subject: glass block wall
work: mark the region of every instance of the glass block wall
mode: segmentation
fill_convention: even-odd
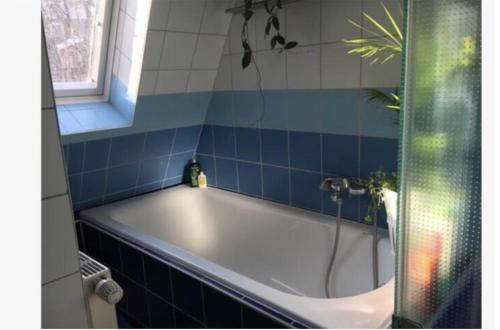
[[[406,6],[407,14],[407,38],[405,54],[404,107],[401,160],[400,165],[400,189],[395,322],[396,327],[417,326],[439,328],[475,328],[481,326],[480,290],[481,286],[481,45],[481,0],[409,0]]]

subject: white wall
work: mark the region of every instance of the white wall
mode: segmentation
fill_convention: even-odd
[[[83,296],[83,291],[77,251],[78,251],[73,214],[64,166],[62,149],[52,90],[52,85],[46,53],[45,39],[42,32],[42,155],[42,286],[42,328],[84,328],[88,327],[87,313]]]

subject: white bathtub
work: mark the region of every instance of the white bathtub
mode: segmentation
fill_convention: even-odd
[[[382,285],[373,291],[371,250],[372,238],[368,227],[348,221],[343,222],[340,245],[332,274],[331,291],[336,298],[325,299],[324,284],[329,259],[331,255],[335,230],[335,218],[311,212],[216,189],[194,189],[183,185],[173,188],[110,204],[82,212],[82,218],[137,242],[161,254],[170,256],[240,291],[311,325],[324,328],[386,328],[390,326],[394,302],[394,282],[393,277],[394,263],[389,241],[384,234],[379,243],[379,278]]]

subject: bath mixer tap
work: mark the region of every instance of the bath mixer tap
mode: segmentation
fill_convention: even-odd
[[[367,191],[366,187],[355,182],[351,182],[346,178],[337,177],[333,178],[328,178],[324,179],[320,185],[320,189],[331,194],[331,198],[334,203],[340,198],[347,194],[353,196],[364,195]]]

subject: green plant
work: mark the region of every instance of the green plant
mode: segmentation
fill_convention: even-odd
[[[371,173],[368,179],[364,180],[360,180],[360,184],[364,185],[367,189],[371,200],[368,206],[367,213],[368,214],[364,217],[364,221],[369,224],[373,224],[373,216],[382,208],[383,204],[383,189],[389,189],[395,191],[397,190],[397,175],[393,172],[389,173],[380,168],[380,169],[376,171]]]
[[[269,37],[272,28],[275,34],[270,40],[271,49],[278,49],[278,52],[282,52],[296,47],[298,43],[294,41],[287,41],[285,37],[280,32],[280,23],[277,12],[283,8],[282,0],[264,0],[264,7],[268,15],[265,27],[265,37]],[[244,20],[241,35],[241,39],[244,52],[241,63],[244,70],[253,61],[253,51],[250,45],[248,30],[248,23],[254,14],[254,10],[257,0],[245,0],[245,6],[243,14]]]
[[[391,27],[387,27],[362,10],[363,16],[374,26],[375,30],[364,27],[360,24],[348,19],[349,22],[356,27],[367,34],[367,37],[352,39],[344,39],[343,43],[352,48],[347,54],[361,54],[362,59],[372,59],[370,63],[373,64],[379,62],[382,64],[392,59],[397,55],[402,53],[403,37],[402,32],[395,19],[393,14],[389,11],[385,5],[381,2],[381,5],[389,22],[391,23]],[[404,15],[400,6],[399,10],[401,17]]]
[[[400,111],[400,105],[399,88],[397,88],[391,93],[387,93],[381,90],[375,89],[366,89],[366,95],[369,101],[377,101],[385,105],[385,108],[396,111]]]

